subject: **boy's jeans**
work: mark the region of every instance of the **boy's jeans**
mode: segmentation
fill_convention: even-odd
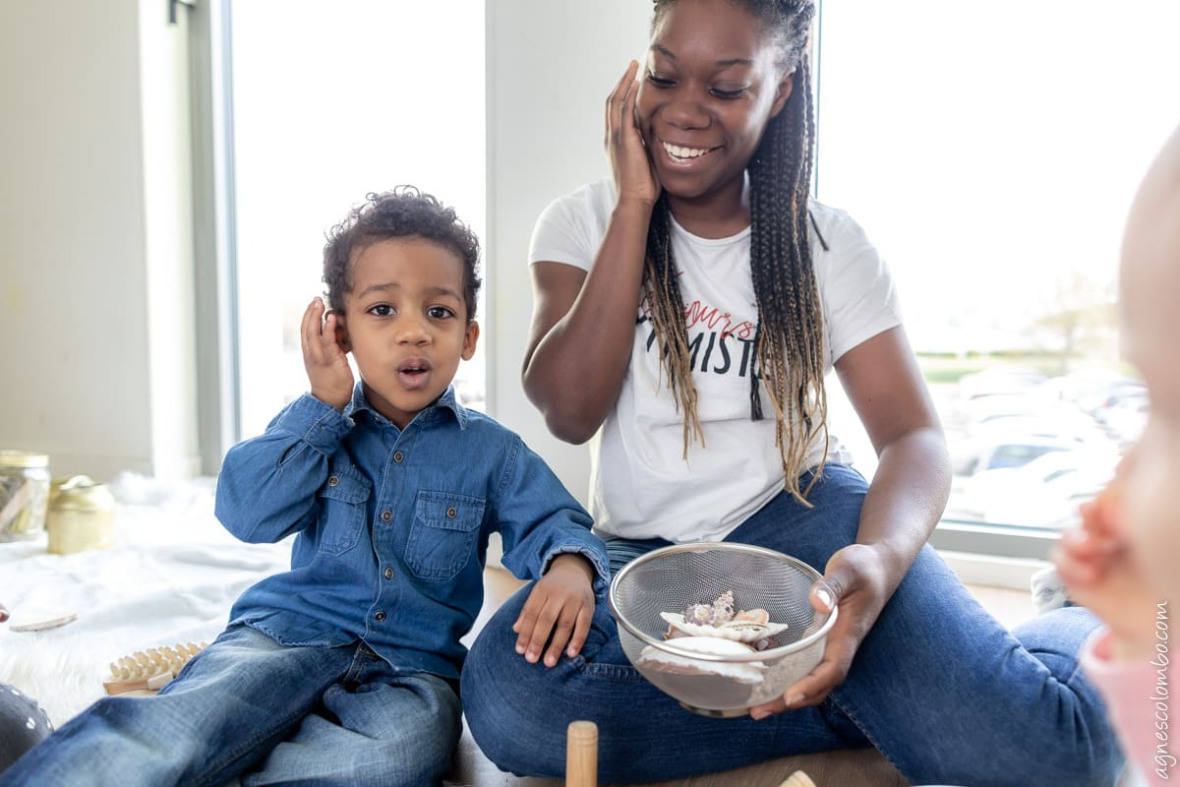
[[[635,782],[674,778],[738,767],[784,755],[874,745],[914,784],[1009,785],[1112,785],[1123,762],[1098,693],[1080,674],[1075,654],[1098,620],[1083,608],[1068,608],[1041,615],[1010,634],[974,600],[937,554],[927,545],[860,646],[847,679],[821,704],[765,719],[714,719],[690,713],[643,679],[624,657],[605,598],[598,598],[592,630],[581,654],[550,669],[515,654],[512,627],[530,587],[525,587],[498,612],[478,638],[464,667],[462,692],[468,725],[482,750],[501,767],[516,772],[557,777],[562,773],[566,727],[571,720],[588,719],[599,725],[599,777],[605,782]],[[736,530],[727,540],[762,545],[799,557],[821,571],[835,550],[854,542],[866,482],[850,468],[828,465],[809,497],[815,508],[805,509],[784,492]],[[653,548],[658,542],[607,542],[613,558],[630,547]]]
[[[401,674],[362,645],[337,648],[285,647],[247,626],[233,626],[188,664],[178,678],[153,697],[118,696],[102,699],[41,743],[0,776],[0,785],[27,785],[222,785],[240,775],[243,786],[279,783],[357,785],[427,785],[441,782],[461,732],[461,712],[457,695],[443,679],[420,673]]]

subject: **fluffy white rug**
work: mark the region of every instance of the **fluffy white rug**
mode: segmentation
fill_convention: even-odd
[[[115,544],[110,549],[65,555],[48,554],[45,534],[32,541],[0,543],[0,600],[11,612],[12,620],[0,626],[0,682],[10,683],[39,702],[57,726],[105,694],[102,683],[109,677],[111,662],[136,651],[183,642],[208,642],[224,628],[231,605],[244,589],[265,576],[288,567],[290,542],[273,545],[244,545],[226,532],[212,515],[213,483],[210,478],[172,486],[134,475],[122,475],[111,485],[118,501]],[[60,627],[36,632],[13,632],[12,626],[56,617],[77,612],[77,620]]]

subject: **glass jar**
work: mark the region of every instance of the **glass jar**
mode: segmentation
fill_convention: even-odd
[[[110,547],[114,540],[115,499],[104,484],[97,483],[87,476],[80,475],[54,481],[56,489],[49,504],[46,527],[48,532],[48,552],[58,554],[66,554]]]
[[[44,532],[51,477],[47,454],[10,450],[0,450],[0,542],[36,538]]]

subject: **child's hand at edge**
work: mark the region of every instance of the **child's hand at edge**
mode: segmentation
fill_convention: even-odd
[[[1089,609],[1103,619],[1112,635],[1112,655],[1117,659],[1130,659],[1149,656],[1154,652],[1155,606],[1160,600],[1144,582],[1135,557],[1123,533],[1114,488],[1109,486],[1095,501],[1081,505],[1081,527],[1065,531],[1059,544],[1053,551],[1052,558],[1072,600]]]
[[[596,600],[591,586],[596,571],[587,559],[575,553],[563,553],[554,558],[543,576],[537,581],[513,627],[513,631],[517,633],[516,651],[530,663],[536,663],[540,658],[547,642],[551,643],[544,653],[544,664],[550,668],[557,664],[564,647],[566,655],[572,658],[578,654],[589,633]]]
[[[317,297],[309,305],[303,317],[301,328],[301,342],[305,366],[311,387],[311,396],[342,411],[351,399],[354,385],[353,374],[344,349],[338,336],[340,332],[338,316],[330,311],[324,319],[326,307],[322,299]]]

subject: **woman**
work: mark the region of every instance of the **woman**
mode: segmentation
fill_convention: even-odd
[[[554,202],[538,220],[530,254],[536,301],[524,372],[524,387],[555,435],[571,442],[594,440],[591,509],[615,568],[650,549],[673,542],[722,540],[763,545],[801,558],[825,574],[812,590],[814,607],[840,609],[821,664],[772,703],[756,707],[742,720],[716,720],[690,714],[642,679],[624,657],[605,603],[580,656],[565,659],[526,623],[509,630],[524,600],[513,598],[474,645],[463,675],[463,699],[473,736],[492,760],[517,773],[560,775],[565,724],[579,717],[600,724],[600,774],[608,782],[652,780],[726,769],[782,755],[875,744],[912,782],[1111,784],[1122,762],[1099,700],[1070,656],[1096,623],[1083,609],[1058,610],[1011,634],[984,612],[925,542],[943,510],[949,488],[949,461],[942,431],[903,330],[889,273],[860,229],[845,213],[809,200],[814,130],[806,49],[814,8],[809,1],[656,0],[651,44],[640,83],[633,62],[607,102],[607,151],[614,176]],[[879,466],[870,484],[847,466],[827,434],[824,374],[834,367],[878,452]],[[525,657],[507,662],[497,654],[507,637]]]

